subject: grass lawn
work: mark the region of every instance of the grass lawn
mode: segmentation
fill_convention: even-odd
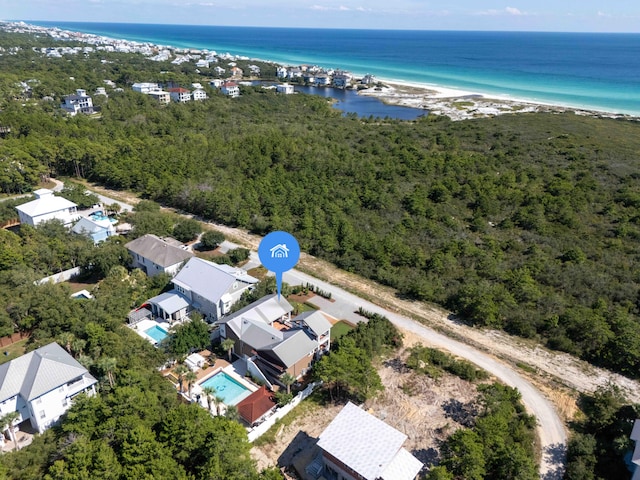
[[[338,338],[352,330],[355,327],[349,323],[343,320],[340,320],[332,326],[330,334],[331,336],[331,342]]]
[[[0,353],[0,365],[7,362],[24,354],[28,338],[27,338],[6,347],[1,347]]]

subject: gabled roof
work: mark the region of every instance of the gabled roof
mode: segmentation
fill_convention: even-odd
[[[82,217],[71,229],[74,233],[81,234],[90,234],[99,233],[105,230],[110,230],[109,227],[111,224],[108,220],[100,221],[100,223],[92,220],[86,217]],[[108,225],[104,222],[109,222],[109,225]]]
[[[304,329],[295,329],[282,332],[283,336],[283,340],[277,344],[271,345],[269,347],[259,349],[259,354],[274,363],[279,364],[286,369],[292,366],[300,360],[311,353],[317,347],[317,343]]]
[[[148,300],[147,302],[159,306],[163,310],[170,315],[183,309],[189,307],[189,303],[187,299],[177,291],[173,290],[161,294]]]
[[[264,385],[260,389],[254,392],[236,405],[239,415],[250,425],[254,423],[269,411],[276,406],[272,399],[272,393],[268,391]]]
[[[62,197],[44,193],[40,197],[34,200],[15,207],[15,209],[33,218],[39,216],[64,210],[78,206],[76,204]],[[41,189],[36,192],[41,192],[46,189]]]
[[[241,325],[237,332],[234,331],[240,340],[245,344],[256,350],[262,349],[282,342],[284,337],[282,332],[267,324],[260,321],[245,319],[240,320]]]
[[[30,401],[77,378],[82,376],[96,383],[96,379],[89,374],[87,370],[60,346],[54,342],[19,357],[4,364],[0,365],[0,402],[19,394],[25,401]]]
[[[197,294],[215,303],[219,301],[226,292],[240,290],[245,287],[252,284],[258,283],[259,280],[247,274],[244,270],[231,267],[227,265],[220,265],[195,257],[189,260],[172,281],[177,286],[184,288]],[[237,286],[234,290],[233,286],[237,281]]]
[[[318,337],[331,329],[331,324],[329,321],[320,311],[315,310],[311,311],[304,312],[296,316],[292,321],[292,322],[296,323],[302,320],[313,332]]]
[[[192,93],[187,89],[179,87],[178,87],[176,88],[171,88],[167,90],[171,93]]]
[[[407,436],[353,404],[349,402],[339,413],[319,437],[317,446],[356,472],[367,480],[413,480],[422,467],[422,463],[401,447]],[[408,455],[412,457],[415,461],[409,459]],[[402,462],[407,464],[405,469]]]
[[[194,254],[177,247],[170,245],[154,235],[150,234],[145,235],[125,244],[125,246],[130,252],[135,253],[151,261],[156,264],[166,268],[180,263],[194,256]]]
[[[284,297],[278,298],[277,294],[263,297],[262,298],[243,308],[219,321],[218,323],[235,323],[234,321],[240,318],[251,319],[257,320],[267,324],[272,323],[293,310],[293,308]]]
[[[226,324],[235,334],[239,338],[244,338],[248,325],[250,324],[270,326],[272,323],[293,310],[293,308],[284,297],[278,298],[275,294],[270,296],[266,296],[234,313],[218,321],[218,324]],[[259,344],[253,345],[249,343],[254,348],[262,348],[268,344],[261,342]],[[277,331],[274,327],[268,327],[271,329]]]

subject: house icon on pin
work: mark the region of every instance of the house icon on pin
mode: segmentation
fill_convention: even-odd
[[[270,249],[271,254],[271,258],[288,258],[289,248],[285,245],[287,244],[278,244]]]

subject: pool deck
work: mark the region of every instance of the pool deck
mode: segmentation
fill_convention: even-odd
[[[156,326],[161,328],[168,332],[171,327],[170,323],[162,322],[158,322],[154,320],[144,319],[134,325],[130,326],[130,328],[143,338],[148,341],[154,345],[158,344],[154,338],[145,333],[145,331]]]

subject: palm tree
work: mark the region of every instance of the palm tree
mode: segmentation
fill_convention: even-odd
[[[218,395],[214,387],[207,386],[203,390],[207,398],[208,405],[210,413],[212,413],[212,405],[215,405],[216,415],[220,416],[221,412],[220,411],[220,406],[223,402],[223,398]]]
[[[86,340],[78,338],[77,338],[71,342],[71,348],[75,354],[76,358],[83,355],[85,346],[86,348]]]
[[[182,394],[183,391],[183,383],[185,374],[189,372],[190,370],[185,365],[181,364],[180,364],[174,369],[174,373],[178,376],[177,377],[179,385],[179,389]]]
[[[222,345],[223,350],[227,351],[228,355],[229,363],[232,360],[231,355],[232,350],[235,344],[235,340],[234,340],[230,338],[227,338],[221,342],[221,347]]]
[[[240,421],[240,418],[238,410],[236,406],[234,405],[228,405],[226,409],[225,416],[227,418],[231,420]]]
[[[18,444],[17,439],[15,435],[15,429],[14,422],[20,417],[20,413],[16,411],[12,412],[9,412],[1,417],[0,418],[0,426],[3,432],[5,428],[8,428],[10,432],[10,436],[14,442],[14,447],[17,452],[18,448]]]
[[[69,354],[71,354],[72,349],[72,345],[76,338],[75,337],[73,333],[69,332],[62,332],[58,337],[58,339],[63,345]]]
[[[111,388],[113,388],[115,382],[114,379],[114,371],[116,367],[117,363],[116,358],[110,357],[101,357],[97,363],[97,367],[105,373],[108,379]]]
[[[291,385],[297,380],[292,375],[287,372],[286,372],[280,377],[280,381],[285,385],[287,390],[287,394],[290,394],[290,389]]]
[[[191,393],[192,385],[196,382],[197,378],[197,377],[196,373],[190,370],[184,375],[184,379],[187,381],[188,385],[188,391],[190,397]]]

